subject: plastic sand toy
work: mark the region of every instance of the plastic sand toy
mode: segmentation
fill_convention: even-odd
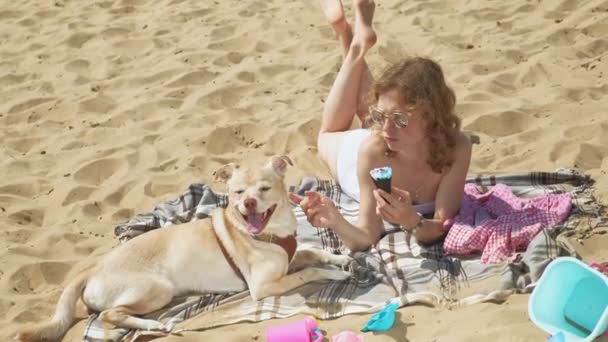
[[[380,311],[372,316],[366,324],[361,330],[362,332],[375,331],[384,331],[388,330],[393,326],[395,319],[395,312],[399,307],[399,303],[392,303],[387,305]]]

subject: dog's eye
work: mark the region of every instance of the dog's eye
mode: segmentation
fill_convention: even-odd
[[[261,186],[260,191],[265,192],[269,191],[271,188],[272,187],[265,186],[263,187],[262,188]]]
[[[243,194],[244,192],[244,190],[236,190],[235,193],[239,195]]]

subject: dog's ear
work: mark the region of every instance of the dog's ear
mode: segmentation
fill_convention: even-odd
[[[235,166],[232,164],[226,164],[217,170],[213,172],[214,179],[221,182],[226,183],[232,176]]]
[[[281,156],[273,156],[270,160],[268,164],[268,167],[275,171],[275,173],[281,177],[283,177],[284,176],[288,165],[293,166],[293,163],[289,157],[285,155]]]

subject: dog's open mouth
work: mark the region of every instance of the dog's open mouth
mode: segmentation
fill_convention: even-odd
[[[251,234],[256,235],[260,234],[264,229],[269,220],[277,206],[276,204],[265,211],[261,213],[254,212],[250,212],[247,214],[241,214],[247,223],[246,227],[247,231]]]

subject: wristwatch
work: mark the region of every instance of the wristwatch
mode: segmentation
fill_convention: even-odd
[[[418,215],[419,219],[415,226],[409,229],[409,230],[413,236],[415,236],[417,232],[417,230],[423,227],[424,218],[423,215],[418,212],[416,214]],[[406,230],[408,230],[407,228]]]

